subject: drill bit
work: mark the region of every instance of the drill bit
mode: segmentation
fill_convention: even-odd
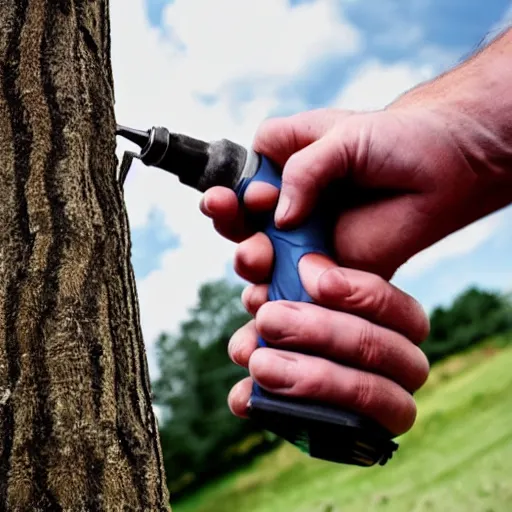
[[[120,125],[116,125],[116,135],[119,135],[137,144],[140,148],[144,148],[150,140],[150,131],[143,131],[134,129]]]

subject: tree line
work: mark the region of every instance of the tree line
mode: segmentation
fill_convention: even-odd
[[[200,288],[197,302],[186,321],[182,322],[176,334],[162,333],[157,343],[160,377],[154,384],[154,403],[162,406],[165,412],[160,425],[161,439],[168,485],[172,496],[176,499],[196,489],[210,479],[249,461],[257,454],[274,447],[280,441],[273,436],[258,429],[250,422],[234,417],[228,408],[226,399],[230,389],[238,381],[249,374],[246,370],[232,363],[227,354],[227,345],[232,333],[250,319],[240,302],[241,286],[222,280],[206,284]],[[422,347],[432,365],[450,355],[467,349],[490,336],[512,332],[512,309],[509,297],[499,293],[472,287],[456,297],[450,305],[436,307],[430,315],[431,332]]]

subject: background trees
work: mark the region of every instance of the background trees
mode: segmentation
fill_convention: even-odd
[[[501,334],[512,330],[512,310],[510,302],[507,297],[495,292],[481,290],[477,288],[470,288],[455,299],[451,305],[445,308],[441,307],[435,308],[430,315],[431,325],[430,336],[422,346],[431,363],[435,362],[447,356],[465,349],[492,335]]]
[[[177,496],[186,489],[191,490],[215,475],[222,473],[247,460],[256,453],[273,445],[274,438],[258,430],[250,423],[234,417],[228,408],[226,399],[230,389],[240,379],[248,375],[246,370],[233,364],[227,355],[227,345],[232,333],[250,319],[240,302],[241,287],[224,280],[206,284],[199,290],[197,306],[191,310],[189,320],[181,324],[180,330],[176,335],[162,334],[158,341],[158,354],[161,372],[159,380],[154,383],[155,403],[164,407],[165,412],[161,428],[162,444],[169,487],[172,495]]]

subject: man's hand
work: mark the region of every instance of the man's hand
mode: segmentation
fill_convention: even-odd
[[[269,240],[262,234],[254,235],[243,221],[244,217],[233,191],[215,187],[204,194],[201,208],[222,235],[240,244],[236,262],[238,274],[254,283],[261,283],[243,296],[248,308],[257,318],[236,334],[229,348],[234,360],[249,367],[252,377],[265,388],[281,394],[313,398],[360,411],[372,417],[395,433],[405,432],[414,421],[415,409],[410,393],[422,385],[427,373],[426,361],[414,344],[426,335],[425,320],[414,301],[387,283],[399,266],[421,250],[474,221],[509,204],[512,200],[512,102],[511,85],[512,30],[490,46],[451,72],[411,90],[381,112],[355,113],[332,109],[322,109],[264,122],[253,146],[283,168],[282,193],[268,185],[254,182],[248,189],[243,202],[253,211],[276,207],[276,224],[284,230],[306,219],[322,191],[338,182],[344,191],[339,200],[334,238],[336,263],[346,268],[316,278],[307,257],[300,264],[305,286],[317,304],[266,303],[266,291],[260,284],[268,282],[273,253]],[[229,401],[235,413],[243,416],[250,390],[250,379],[235,387]],[[274,347],[255,350],[257,331],[271,342]],[[292,348],[309,353],[279,352],[280,348]],[[365,272],[382,276],[381,281]]]
[[[428,319],[420,305],[411,297],[377,276],[356,270],[339,268],[327,258],[317,255],[307,255],[301,261],[299,271],[305,287],[316,304],[283,301],[267,302],[267,286],[262,284],[252,285],[243,293],[243,302],[246,308],[255,318],[234,334],[229,344],[229,355],[235,363],[249,368],[251,377],[239,382],[230,393],[229,404],[234,414],[245,417],[253,379],[264,389],[285,396],[306,398],[358,412],[375,420],[395,434],[402,434],[412,427],[416,414],[416,406],[411,394],[423,385],[428,375],[429,367],[427,359],[417,345],[427,336],[429,327]],[[240,246],[237,255],[237,266],[248,280],[259,282],[262,276],[270,272],[272,251],[267,238],[262,235],[257,235]],[[271,348],[256,348],[259,333]]]
[[[512,31],[492,46],[452,72],[408,92],[383,111],[367,113],[355,113],[332,109],[322,109],[263,122],[253,146],[283,168],[283,183],[276,214],[276,224],[283,229],[298,224],[309,214],[321,191],[338,180],[346,192],[338,201],[339,214],[335,234],[336,257],[339,264],[373,272],[389,279],[400,266],[415,254],[451,233],[512,202],[512,94],[509,87],[512,82]],[[227,189],[213,188],[203,196],[202,211],[212,217],[218,231],[230,240],[240,241],[250,234],[244,227],[235,194]],[[277,197],[255,183],[246,198],[253,208],[264,208]],[[347,197],[346,190],[359,199],[348,206],[341,198]]]

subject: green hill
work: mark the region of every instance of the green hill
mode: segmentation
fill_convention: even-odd
[[[173,512],[364,512],[372,511],[413,512],[447,511],[452,512],[499,512],[512,510],[512,387],[512,348],[499,349],[497,344],[489,344],[464,355],[451,358],[435,367],[427,384],[417,396],[419,413],[417,422],[412,431],[399,439],[400,449],[385,467],[359,468],[335,465],[309,458],[287,444],[268,454],[260,457],[248,467],[203,489],[189,498],[173,505]]]

